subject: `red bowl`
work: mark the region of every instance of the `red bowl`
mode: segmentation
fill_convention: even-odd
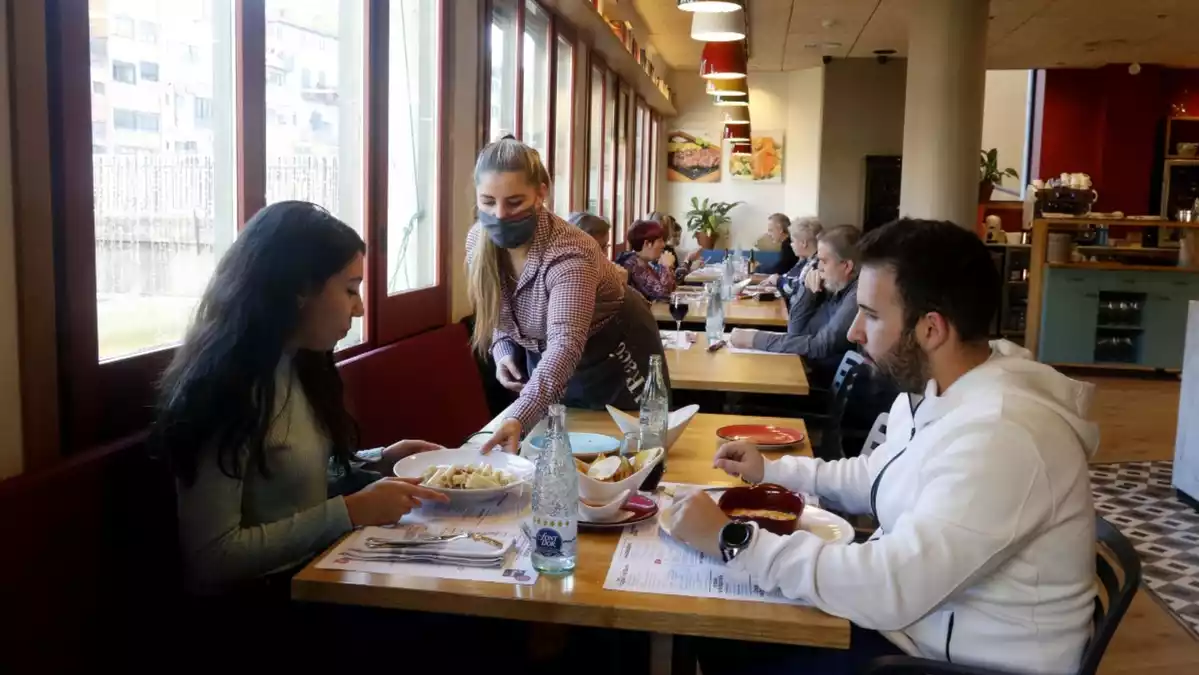
[[[776,484],[759,484],[757,485],[732,488],[724,492],[719,501],[720,508],[733,520],[755,522],[762,528],[773,533],[784,536],[790,534],[796,530],[805,505],[802,496]],[[758,514],[736,513],[744,510],[757,511],[766,511],[795,516],[786,518],[773,517],[765,513]]]

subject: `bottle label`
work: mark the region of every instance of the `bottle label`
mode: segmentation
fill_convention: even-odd
[[[577,521],[572,518],[545,518],[534,516],[533,521],[534,540],[533,545],[537,554],[547,557],[558,557],[565,554],[566,544],[574,542],[577,536]]]

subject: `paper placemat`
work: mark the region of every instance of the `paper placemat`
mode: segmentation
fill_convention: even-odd
[[[461,506],[427,505],[407,515],[402,523],[388,528],[363,528],[345,538],[316,564],[316,568],[348,571],[530,585],[536,583],[539,574],[531,564],[531,544],[522,529],[522,524],[529,514],[529,489],[514,493],[509,493],[500,498]],[[468,531],[500,539],[514,539],[515,543],[500,567],[482,568],[432,563],[367,561],[351,559],[342,554],[346,549],[363,548],[366,537],[380,536],[380,529],[387,538],[414,537],[423,533],[437,535]]]
[[[623,529],[603,587],[608,590],[785,604],[806,605],[811,603],[786,598],[777,590],[768,594],[751,581],[748,574],[731,570],[721,560],[715,560],[676,541],[661,532],[655,520]],[[663,512],[673,503],[673,497],[661,493],[658,505]],[[665,488],[684,491],[698,486],[663,483]]]
[[[774,352],[749,348],[736,348],[731,346],[731,333],[726,333],[724,338],[726,344],[725,348],[731,353],[738,354],[752,354],[761,355],[784,356],[794,356],[793,354]]]

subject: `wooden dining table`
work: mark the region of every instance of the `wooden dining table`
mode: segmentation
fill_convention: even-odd
[[[689,349],[665,348],[665,357],[672,389],[807,396],[810,391],[803,358],[795,355],[771,354],[735,353],[727,345],[716,351],[708,351],[708,340],[699,332]],[[667,335],[673,336],[675,331],[666,331]]]
[[[578,566],[572,575],[558,577],[543,575],[531,586],[409,576],[402,573],[376,574],[318,569],[314,560],[292,579],[291,593],[294,600],[478,616],[503,619],[651,632],[660,653],[664,637],[680,635],[744,640],[845,649],[849,647],[850,623],[808,606],[608,590],[603,585],[620,537],[620,531],[579,531]],[[806,434],[803,443],[789,450],[790,454],[812,454],[802,420],[707,414],[696,415],[669,452],[664,481],[708,485],[732,485],[738,481],[712,467],[712,458],[720,442],[715,430],[730,424],[771,424],[798,429]],[[619,428],[606,412],[569,410],[567,427],[571,430],[619,436]],[[785,453],[767,453],[770,458]]]
[[[786,329],[788,323],[788,312],[785,303],[780,299],[769,301],[762,301],[755,298],[738,298],[725,305],[725,324],[729,326],[746,326],[780,328]],[[682,322],[686,325],[703,325],[706,319],[706,305],[696,302],[690,303],[688,313]],[[675,325],[675,319],[671,316],[669,302],[661,300],[652,303],[652,312],[657,321]]]

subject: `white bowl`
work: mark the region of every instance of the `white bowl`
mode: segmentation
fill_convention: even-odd
[[[503,452],[497,449],[486,455],[481,454],[475,446],[466,448],[438,450],[414,454],[397,461],[393,470],[396,477],[409,478],[420,478],[426,469],[433,466],[485,464],[512,474],[515,480],[507,486],[489,489],[463,489],[431,488],[450,497],[451,501],[473,501],[495,497],[510,492],[518,491],[532,478],[535,468],[533,463],[521,457]]]
[[[582,472],[578,471],[579,494],[582,499],[595,504],[608,504],[617,498],[620,493],[627,491],[636,491],[650,472],[663,458],[666,453],[660,452],[654,461],[648,463],[634,474],[618,482],[606,482],[593,479]]]
[[[627,489],[619,493],[611,502],[598,506],[593,506],[581,500],[579,504],[579,514],[582,519],[589,522],[608,522],[617,519],[621,513],[621,509],[627,500],[632,491]]]
[[[678,439],[699,410],[699,405],[690,405],[669,413],[667,436],[665,448],[668,452]],[[607,409],[615,422],[624,434],[639,431],[639,417],[621,411],[609,405]]]

